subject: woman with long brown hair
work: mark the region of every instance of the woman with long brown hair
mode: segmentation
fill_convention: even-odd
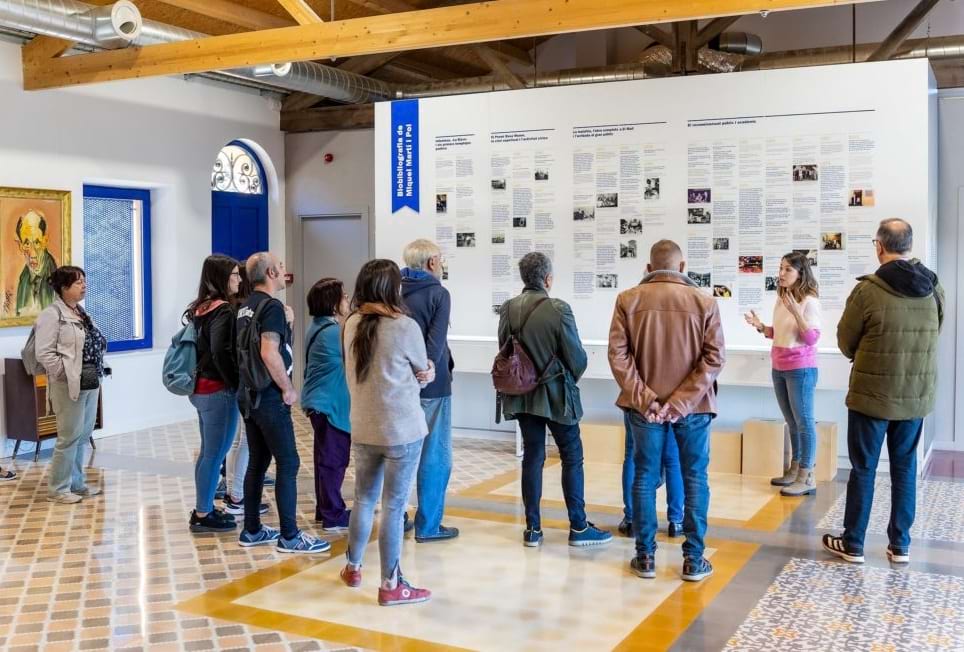
[[[773,326],[766,326],[753,310],[745,316],[746,321],[773,342],[771,353],[775,394],[789,429],[791,448],[791,465],[785,469],[783,476],[771,479],[771,484],[782,487],[781,494],[791,496],[815,494],[814,465],[816,445],[816,432],[813,408],[815,389],[818,375],[816,345],[820,338],[821,312],[818,297],[818,285],[806,253],[796,252],[787,253],[781,260],[778,281],[778,298],[774,309]]]
[[[355,498],[349,521],[349,543],[346,566],[341,573],[342,580],[350,587],[360,586],[362,558],[371,533],[379,489],[383,484],[381,520],[378,533],[381,573],[378,603],[384,606],[421,602],[430,599],[430,591],[411,586],[402,575],[399,563],[402,544],[404,509],[414,481],[423,441],[429,430],[420,403],[420,389],[434,378],[434,369],[427,355],[422,333],[417,323],[406,315],[401,293],[401,272],[393,260],[377,259],[364,264],[358,276],[352,304],[354,312],[345,320],[343,346],[350,403],[351,446],[355,461]]]

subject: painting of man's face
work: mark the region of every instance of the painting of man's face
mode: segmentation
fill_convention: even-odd
[[[30,209],[18,221],[18,226],[16,235],[18,245],[24,257],[26,266],[30,273],[35,276],[40,273],[43,261],[43,256],[47,250],[48,237],[46,233],[47,226],[45,217],[38,210]]]
[[[56,296],[49,284],[49,277],[59,265],[70,264],[70,192],[11,188],[0,188],[0,326],[30,325],[38,314],[55,300]]]

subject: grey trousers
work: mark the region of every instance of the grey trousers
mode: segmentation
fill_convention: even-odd
[[[89,439],[93,431],[96,419],[99,389],[89,390],[81,390],[77,401],[70,400],[67,383],[61,382],[50,382],[48,388],[51,404],[56,417],[58,434],[50,469],[48,481],[48,492],[50,496],[64,493],[81,491],[87,487],[83,468]]]

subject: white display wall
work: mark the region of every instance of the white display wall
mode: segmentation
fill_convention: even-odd
[[[825,319],[821,347],[824,388],[843,388],[846,383],[846,364],[835,351],[835,325],[857,276],[877,268],[871,241],[880,218],[899,215],[912,223],[916,237],[915,255],[932,262],[936,199],[929,193],[935,170],[929,108],[934,99],[928,62],[920,60],[600,84],[418,100],[418,210],[391,210],[396,168],[392,103],[377,104],[375,140],[376,255],[399,260],[403,244],[419,236],[434,239],[444,248],[453,303],[451,338],[463,370],[488,366],[497,324],[494,308],[521,289],[516,261],[528,251],[544,251],[555,261],[554,294],[572,303],[581,335],[591,352],[590,374],[606,377],[605,346],[615,295],[640,281],[652,242],[671,237],[683,247],[693,278],[719,297],[733,382],[768,383],[766,346],[743,321],[742,313],[753,308],[769,320],[775,297],[773,281],[782,253],[803,249],[816,259]]]

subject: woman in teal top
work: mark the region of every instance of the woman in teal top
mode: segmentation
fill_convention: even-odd
[[[315,283],[308,293],[307,300],[309,313],[313,319],[306,334],[306,364],[302,400],[302,405],[314,428],[314,460],[316,507],[315,520],[322,523],[323,530],[329,532],[347,531],[350,511],[346,509],[341,490],[350,455],[350,400],[345,374],[341,342],[341,325],[348,312],[348,298],[341,281],[333,278],[324,278]]]

